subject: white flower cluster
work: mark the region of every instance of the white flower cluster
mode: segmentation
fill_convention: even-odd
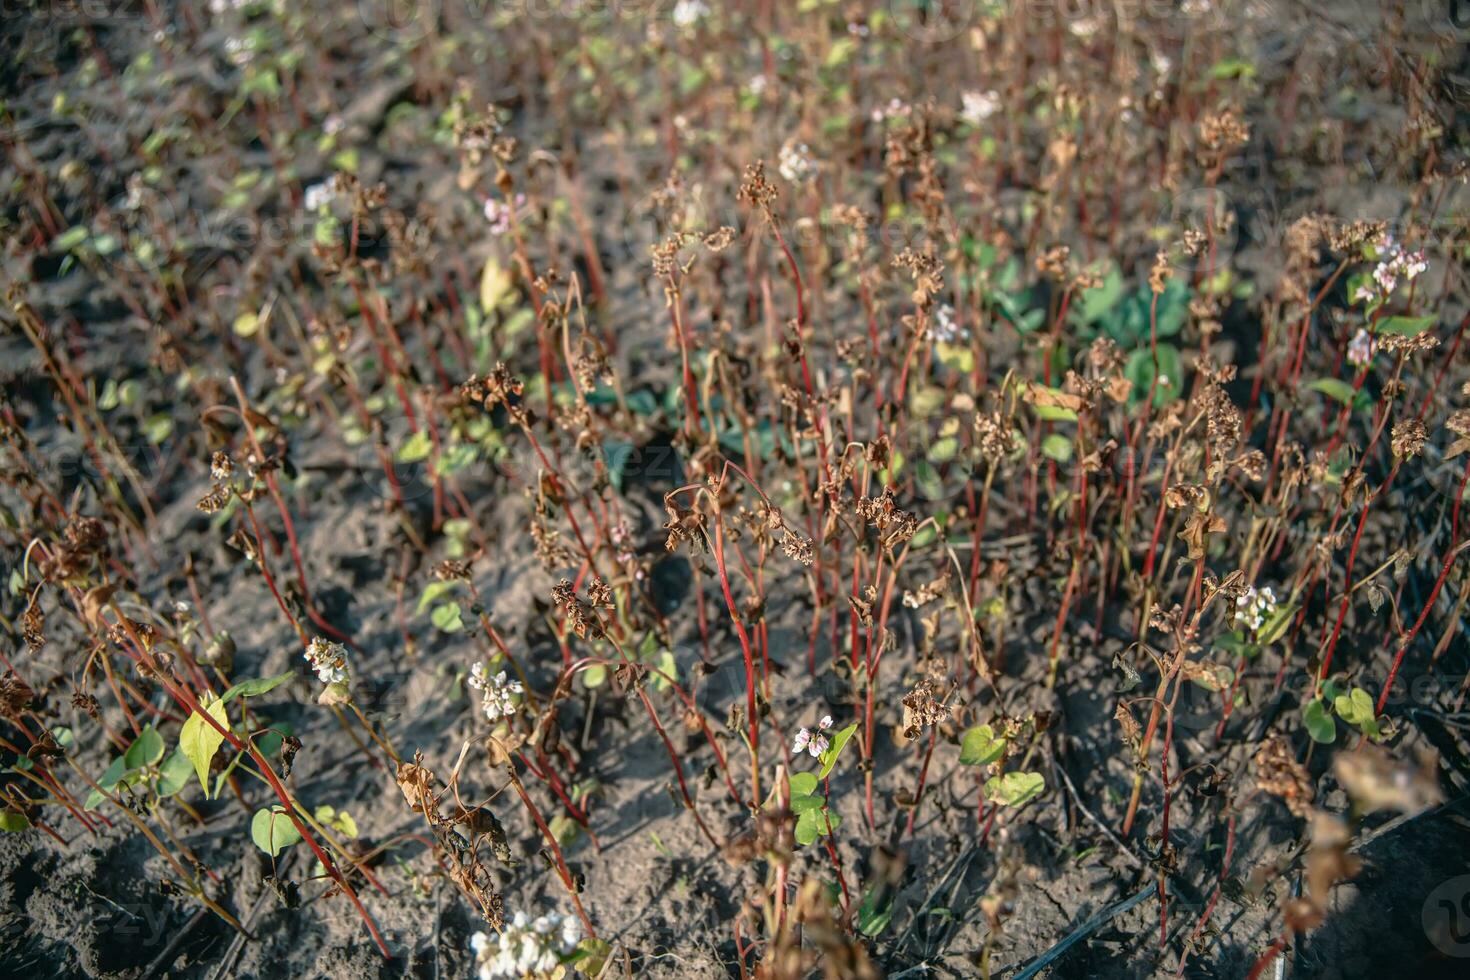
[[[334,684],[346,682],[348,678],[346,649],[342,644],[333,642],[320,637],[314,637],[310,641],[303,657],[309,662],[323,684]]]
[[[1262,587],[1261,589],[1251,586],[1236,598],[1237,617],[1245,622],[1253,631],[1261,628],[1277,608],[1277,599],[1271,587]]]
[[[517,680],[508,680],[506,672],[502,670],[493,677],[489,676],[488,670],[483,662],[477,661],[472,666],[468,682],[471,687],[482,692],[481,708],[491,722],[512,716],[518,710],[519,702],[514,699],[524,693],[523,685]]]
[[[913,109],[910,105],[895,97],[884,106],[874,108],[871,113],[871,120],[876,123],[881,123],[886,120],[903,119],[911,115]]]
[[[1377,343],[1365,328],[1360,328],[1350,342],[1347,351],[1346,358],[1349,363],[1358,367],[1364,367],[1371,361],[1377,350]]]
[[[812,175],[816,168],[806,144],[798,142],[788,142],[781,147],[778,160],[778,169],[782,177],[789,182],[804,181]]]
[[[985,91],[966,91],[962,95],[961,119],[973,126],[978,126],[997,112],[1001,106],[1001,98],[995,90]]]
[[[254,58],[254,49],[246,39],[232,36],[225,39],[224,48],[227,59],[239,68],[248,65]]]
[[[470,943],[476,957],[476,975],[479,980],[494,980],[498,978],[535,978],[548,977],[557,969],[562,957],[574,951],[582,937],[581,925],[576,918],[553,913],[533,920],[524,912],[517,912],[512,920],[496,938],[479,931],[472,935]]]
[[[930,321],[928,332],[931,339],[941,342],[950,343],[968,336],[967,332],[957,324],[953,307],[947,304],[940,304],[935,309],[934,314]]]
[[[674,23],[681,28],[691,27],[710,13],[709,6],[699,0],[680,0],[674,5],[672,16]]]
[[[831,727],[833,721],[830,715],[823,717],[819,723],[818,731],[814,733],[806,728],[801,728],[794,739],[792,751],[798,754],[805,749],[815,758],[819,757],[828,747],[828,741],[823,732]]]
[[[1376,248],[1379,260],[1371,276],[1385,298],[1396,289],[1401,275],[1405,281],[1412,281],[1427,269],[1427,261],[1422,251],[1407,252],[1391,235],[1386,235]],[[1366,283],[1359,286],[1353,297],[1355,301],[1369,301],[1378,297]]]
[[[304,193],[303,205],[307,211],[316,212],[328,206],[336,198],[336,191],[330,182],[324,181],[308,186]]]

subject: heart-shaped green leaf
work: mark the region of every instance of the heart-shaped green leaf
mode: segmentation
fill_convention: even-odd
[[[1019,807],[1039,795],[1045,787],[1044,779],[1041,774],[1033,772],[1009,772],[997,777],[990,778],[985,784],[984,789],[987,798],[1001,805]]]
[[[301,836],[290,818],[279,805],[258,810],[252,819],[251,828],[252,839],[257,847],[273,857],[277,856],[282,849],[302,840]]]
[[[223,734],[205,720],[199,712],[194,711],[181,728],[179,748],[192,763],[207,797],[209,792],[208,779],[210,764],[215,753],[224,740]],[[204,706],[209,715],[227,729],[229,724],[225,702],[217,699]]]
[[[961,745],[960,763],[967,765],[980,766],[993,763],[1001,758],[1005,749],[1005,739],[997,737],[991,725],[984,724],[970,728],[965,732]]]

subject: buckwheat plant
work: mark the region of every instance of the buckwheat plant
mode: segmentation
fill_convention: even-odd
[[[532,919],[523,911],[518,911],[497,937],[478,931],[471,936],[470,944],[476,958],[476,975],[479,980],[496,980],[500,978],[533,978],[537,980],[559,976],[564,959],[575,950],[582,937],[581,923],[574,917],[553,913]]]
[[[491,722],[512,717],[519,708],[519,699],[525,693],[521,681],[508,679],[506,670],[502,670],[491,677],[483,661],[477,661],[472,665],[468,681],[469,686],[481,692],[481,710]]]

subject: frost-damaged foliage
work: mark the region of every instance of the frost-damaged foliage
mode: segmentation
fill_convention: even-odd
[[[1470,775],[1463,721],[1470,453],[1463,32],[1433,4],[1306,9],[1244,0],[1152,5],[900,2],[339,5],[185,1],[105,19],[52,4],[7,20],[3,96],[5,280],[0,539],[4,562],[0,804],[9,972],[277,973],[280,935],[300,949],[401,958],[416,971],[502,976],[1249,975],[1347,958],[1349,937],[1367,929],[1380,967],[1469,952],[1442,928],[1448,851],[1465,843],[1446,815]],[[17,913],[35,890],[68,903],[97,898],[59,928]],[[107,922],[162,909],[165,939],[134,942]],[[323,957],[285,969],[359,976],[368,966]]]

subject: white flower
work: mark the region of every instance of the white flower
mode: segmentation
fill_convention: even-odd
[[[346,649],[342,644],[333,642],[320,637],[312,637],[303,656],[316,672],[319,680],[324,684],[336,684],[345,683],[348,678]]]
[[[787,142],[780,150],[778,161],[778,169],[782,177],[789,182],[804,181],[813,174],[815,167],[806,144],[797,142]]]
[[[1236,598],[1237,618],[1244,622],[1252,631],[1259,630],[1277,609],[1277,599],[1271,587],[1258,588],[1251,586]]]
[[[956,324],[954,308],[948,304],[940,304],[936,309],[929,325],[928,332],[931,339],[947,343],[967,337],[967,332]]]
[[[563,958],[575,950],[582,937],[581,923],[575,918],[554,913],[531,920],[525,912],[517,912],[497,937],[478,932],[471,936],[470,945],[476,959],[476,977],[480,980],[494,980],[502,978],[548,977],[556,971]]]
[[[1376,248],[1379,259],[1371,276],[1385,297],[1394,291],[1401,275],[1405,281],[1412,281],[1427,269],[1427,261],[1422,251],[1408,252],[1390,234],[1386,234]],[[1360,286],[1354,293],[1354,301],[1371,299],[1375,298],[1366,286]]]
[[[1100,24],[1098,20],[1090,17],[1079,17],[1071,21],[1069,27],[1071,33],[1075,36],[1084,40],[1092,36],[1098,31]]]
[[[524,687],[519,680],[508,680],[506,672],[502,670],[493,677],[489,676],[488,670],[483,662],[477,660],[472,666],[468,682],[469,686],[482,691],[481,708],[491,722],[514,715],[519,706],[518,697],[524,694]]]
[[[886,106],[876,108],[872,110],[871,117],[875,123],[880,123],[887,119],[905,118],[911,114],[913,108],[896,97],[891,99]]]
[[[1373,273],[1373,278],[1384,294],[1392,293],[1396,287],[1397,281],[1397,263],[1392,259],[1386,259],[1379,262]]]
[[[962,103],[961,116],[963,120],[973,126],[978,126],[997,112],[1001,104],[1000,96],[995,90],[985,91],[967,91],[962,94]]]
[[[675,24],[682,28],[691,27],[710,13],[710,8],[700,0],[679,0],[673,8],[672,15]]]
[[[1150,58],[1152,66],[1157,74],[1161,75],[1167,75],[1172,67],[1172,59],[1165,54],[1157,51],[1151,54]]]
[[[1358,367],[1364,367],[1371,361],[1376,351],[1377,343],[1365,328],[1359,328],[1349,344],[1346,357],[1349,363]]]
[[[806,749],[813,758],[819,758],[828,748],[828,741],[823,732],[831,727],[833,720],[829,714],[822,718],[818,726],[818,731],[813,732],[804,727],[800,729],[794,739],[792,751],[798,754]]]
[[[756,74],[747,81],[747,89],[750,94],[759,97],[764,93],[768,85],[768,80],[764,74]]]
[[[309,211],[319,211],[330,204],[336,197],[335,189],[326,181],[309,186],[306,190],[304,196],[304,206]]]
[[[329,135],[335,134],[341,130],[344,124],[342,118],[338,115],[332,114],[327,116],[323,122],[323,130],[324,134]]]
[[[252,60],[254,52],[244,39],[236,37],[230,37],[225,40],[224,48],[228,61],[237,66],[244,66]]]

